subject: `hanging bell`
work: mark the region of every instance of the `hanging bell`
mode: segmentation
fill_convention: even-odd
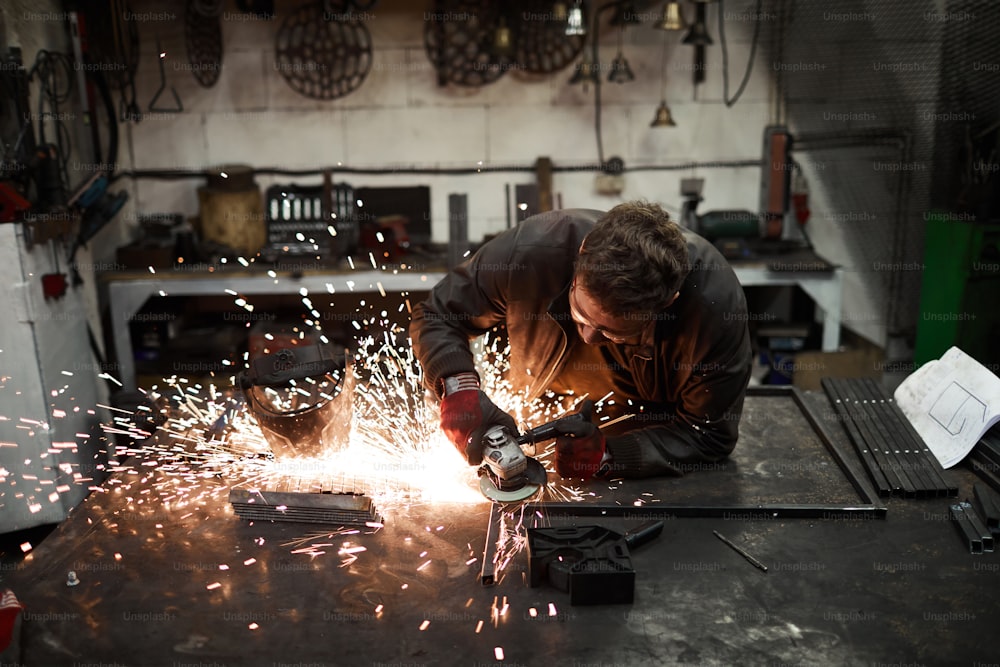
[[[706,2],[698,2],[696,8],[696,21],[691,26],[689,31],[681,42],[685,44],[699,46],[708,46],[714,43],[708,32],[706,24]]]
[[[551,15],[551,19],[555,22],[563,22],[567,21],[568,15],[568,9],[565,2],[558,1],[553,4]]]
[[[507,25],[505,20],[501,19],[499,26],[495,30],[492,48],[493,54],[499,56],[507,56],[511,54],[513,50],[513,43],[511,30]]]
[[[627,60],[620,51],[612,62],[607,81],[620,84],[632,81],[636,78],[629,65]]]
[[[650,127],[674,127],[677,125],[672,118],[672,115],[670,109],[667,105],[664,99],[657,108],[654,119],[650,125]]]
[[[592,61],[586,52],[580,63],[576,66],[575,71],[569,82],[572,85],[583,83],[585,86],[589,83],[599,83],[599,78],[598,69]]]
[[[572,36],[587,35],[582,0],[577,0],[568,11],[566,21],[565,35]]]
[[[686,29],[687,25],[677,0],[671,0],[665,3],[663,15],[662,19],[654,25],[655,28],[666,31],[678,31]]]

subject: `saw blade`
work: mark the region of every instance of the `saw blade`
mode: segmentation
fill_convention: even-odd
[[[480,489],[485,497],[495,502],[506,503],[521,502],[529,499],[541,491],[547,480],[547,474],[544,467],[536,460],[529,457],[527,461],[527,468],[524,474],[525,482],[522,486],[515,489],[500,489],[488,473],[480,474]]]

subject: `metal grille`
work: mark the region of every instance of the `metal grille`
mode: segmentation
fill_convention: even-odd
[[[868,284],[876,303],[884,305],[888,335],[913,339],[919,315],[925,217],[932,207],[959,213],[970,205],[963,198],[976,197],[982,211],[984,169],[973,172],[965,146],[969,132],[980,135],[979,155],[988,154],[987,143],[995,147],[1000,80],[995,66],[1000,62],[1000,43],[994,34],[1000,22],[1000,5],[984,0],[953,0],[943,9],[935,0],[860,0],[832,3],[773,0],[768,10],[771,20],[762,43],[785,110],[785,119],[796,139],[797,157],[817,166],[832,207],[831,220],[836,221],[858,270],[872,273]],[[980,191],[966,187],[978,175]]]

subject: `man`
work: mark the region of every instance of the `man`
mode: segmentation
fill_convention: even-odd
[[[516,423],[481,391],[468,342],[499,325],[504,329],[510,346],[508,380],[529,399],[587,395],[592,401],[614,392],[603,412],[610,417],[633,414],[606,434],[589,422],[566,421],[556,442],[556,469],[564,477],[639,477],[678,474],[727,457],[734,448],[752,363],[744,292],[730,266],[710,242],[668,220],[670,216],[656,204],[629,201],[605,213],[589,210],[554,211],[533,216],[483,245],[471,258],[450,272],[414,310],[410,331],[416,355],[423,369],[426,386],[441,399],[441,427],[472,466],[482,463],[482,434],[495,423],[517,432]]]

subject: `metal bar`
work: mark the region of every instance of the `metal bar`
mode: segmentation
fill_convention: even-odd
[[[900,491],[905,498],[914,498],[916,494],[915,487],[907,474],[902,468],[893,448],[877,428],[875,416],[868,408],[862,397],[856,384],[849,380],[843,379],[839,381],[843,394],[848,400],[848,405],[860,419],[860,429],[867,434],[866,438],[876,451],[882,451],[884,462],[888,467],[886,473],[891,481],[893,474],[898,481]]]
[[[984,552],[993,552],[994,548],[994,542],[992,534],[988,527],[979,516],[972,504],[966,501],[959,503],[975,531],[981,536],[981,540]]]
[[[839,448],[822,422],[809,406],[800,390],[793,388],[792,395],[803,415],[811,425],[825,447],[841,468],[856,491],[866,504],[874,505],[878,494],[867,484],[865,479],[857,476],[847,463],[847,456]]]
[[[900,473],[909,480],[917,498],[932,497],[937,495],[935,485],[924,476],[922,463],[910,456],[910,446],[896,429],[889,427],[889,416],[885,403],[885,395],[871,378],[862,378],[854,383],[857,388],[858,394],[867,406],[866,411],[872,416],[872,423],[894,455],[897,463],[900,467]]]
[[[860,458],[866,467],[870,477],[877,489],[880,497],[887,497],[891,495],[893,486],[890,482],[884,470],[879,466],[879,461],[854,422],[840,394],[839,389],[832,378],[822,378],[821,384],[839,417],[852,442]]]
[[[1000,476],[994,473],[988,463],[981,459],[979,453],[974,449],[968,458],[969,464],[981,479],[1000,494]]]
[[[903,448],[913,453],[907,458],[918,465],[918,469],[927,484],[927,489],[933,491],[935,496],[952,496],[957,495],[957,487],[949,485],[938,471],[940,465],[930,453],[922,439],[910,426],[908,420],[893,400],[891,396],[887,396],[883,390],[870,379],[866,379],[866,383],[870,383],[873,392],[880,395],[880,403],[887,427],[903,444]]]
[[[480,580],[483,586],[491,586],[496,583],[495,578],[496,567],[495,560],[502,525],[503,509],[499,503],[492,503],[487,529]]]
[[[937,459],[929,449],[922,438],[896,403],[892,397],[888,397],[888,402],[890,406],[890,413],[896,426],[914,443],[918,446],[918,451],[926,462],[931,477],[940,488],[944,490],[944,495],[954,497],[958,495],[958,486],[945,480],[941,466]]]
[[[954,504],[949,507],[952,519],[968,546],[970,553],[975,554],[983,554],[983,547],[981,536],[973,527],[962,507],[961,504]]]
[[[718,518],[737,520],[754,520],[800,518],[823,519],[849,519],[860,520],[885,518],[888,510],[884,507],[860,504],[856,505],[788,504],[746,505],[679,505],[658,503],[639,507],[632,505],[620,505],[612,503],[566,502],[542,501],[528,504],[525,511],[540,511],[551,517],[555,516],[624,518],[631,519]]]
[[[977,482],[973,486],[974,496],[980,506],[983,516],[988,528],[992,529],[1000,529],[1000,503],[992,493],[982,484]]]

